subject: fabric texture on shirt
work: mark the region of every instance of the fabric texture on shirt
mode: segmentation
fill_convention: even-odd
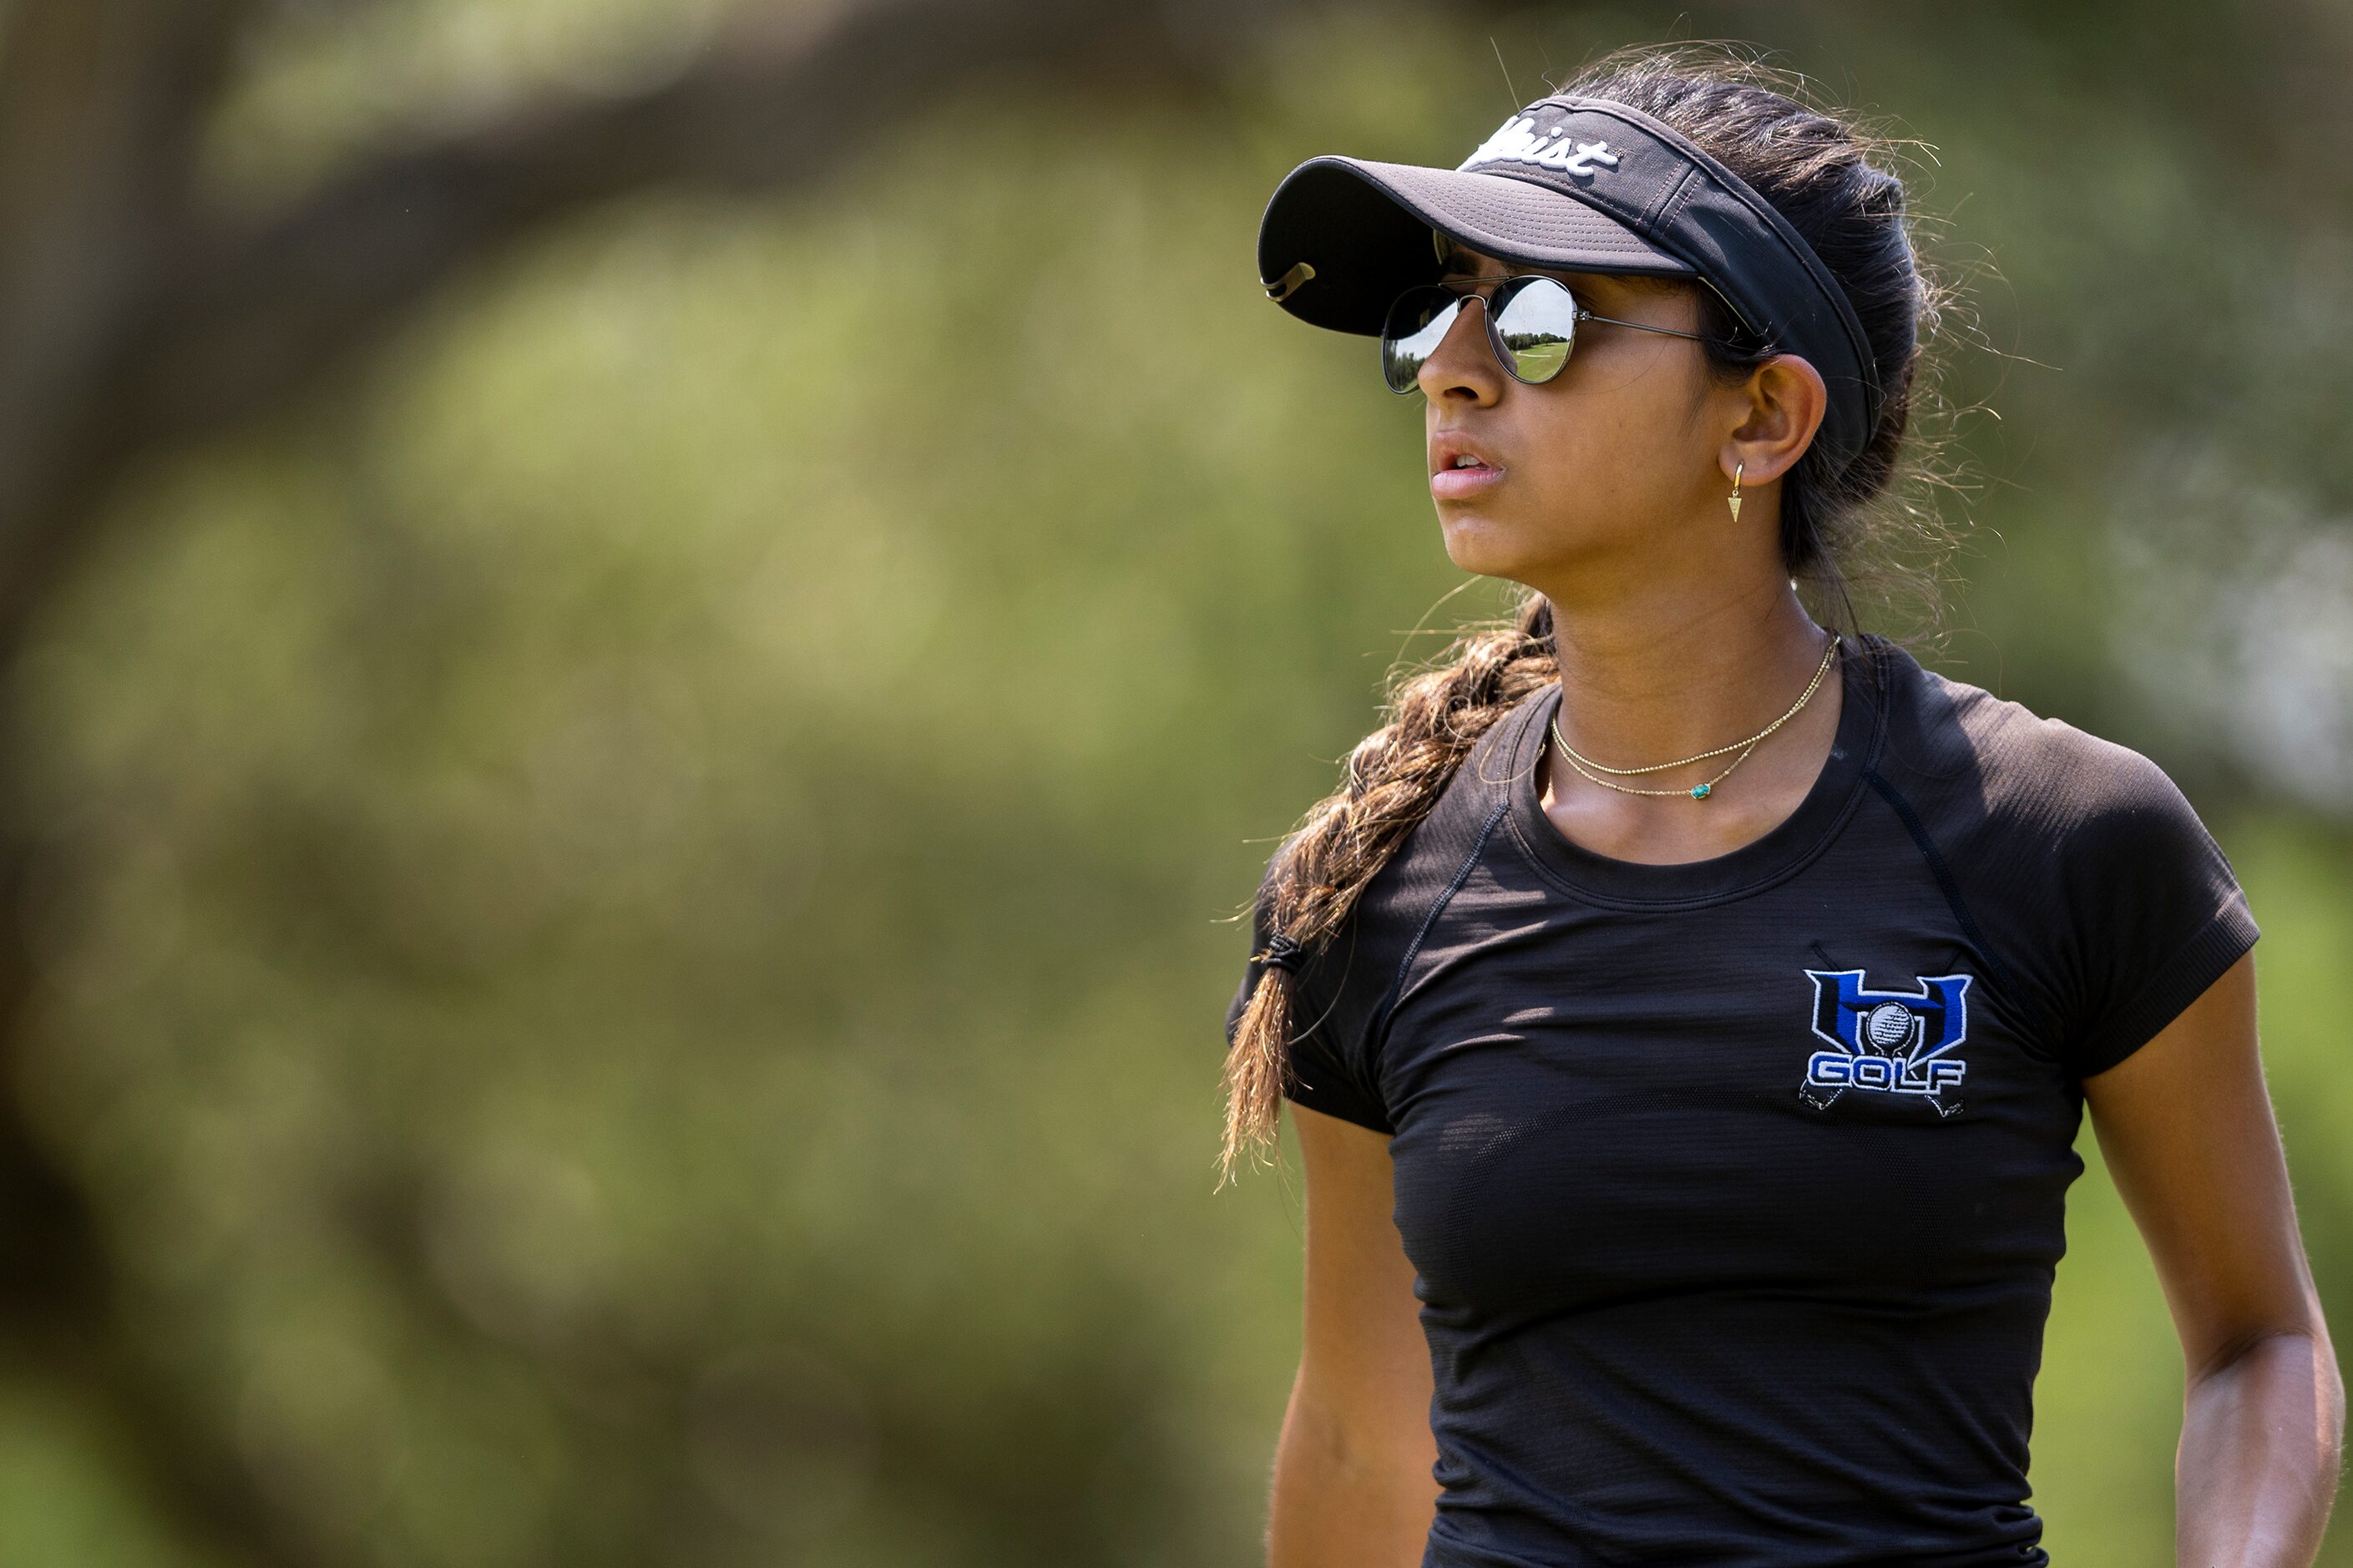
[[[1840,662],[1843,708],[1824,770],[1796,811],[1757,841],[1715,859],[1656,867],[1599,857],[1567,839],[1542,812],[1535,774],[1559,688],[1544,686],[1492,727],[1346,922],[1298,970],[1291,1100],[1391,1136],[1396,1209],[1432,1360],[1440,1500],[1423,1568],[1582,1568],[1588,1564],[2034,1564],[2047,1562],[2026,1484],[2031,1405],[2087,1076],[2116,1065],[2159,1031],[2253,944],[2258,932],[2228,862],[2170,779],[2141,755],[1934,673],[1881,637],[1849,638]],[[1226,1020],[1229,1040],[1260,971],[1250,960]],[[1268,939],[1262,884],[1250,951]]]

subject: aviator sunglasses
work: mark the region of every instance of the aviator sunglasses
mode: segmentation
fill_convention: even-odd
[[[1569,361],[1580,321],[1602,322],[1705,342],[1703,334],[1601,316],[1580,305],[1565,284],[1542,274],[1517,274],[1496,279],[1463,279],[1413,287],[1399,295],[1389,309],[1380,340],[1383,375],[1390,390],[1400,395],[1415,391],[1420,368],[1437,349],[1467,301],[1483,300],[1486,336],[1498,361],[1515,380],[1536,385],[1555,378]],[[1492,299],[1472,291],[1494,282]]]

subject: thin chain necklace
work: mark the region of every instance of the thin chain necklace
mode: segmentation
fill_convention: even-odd
[[[1549,727],[1555,744],[1580,775],[1606,788],[1629,795],[1658,797],[1685,795],[1701,802],[1710,798],[1716,785],[1738,767],[1757,746],[1802,710],[1819,689],[1839,650],[1840,639],[1834,632],[1812,679],[1791,708],[1752,737],[1677,761],[1630,768],[1614,768],[1586,759],[1567,742],[1557,725],[1557,710]],[[1713,778],[1687,789],[1653,789],[1634,787],[1615,783],[1602,773],[1622,778],[1659,773],[1736,752],[1731,763]]]

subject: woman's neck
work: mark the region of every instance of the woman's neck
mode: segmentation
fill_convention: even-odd
[[[1787,710],[1823,660],[1825,637],[1786,582],[1776,581],[1760,590],[1715,595],[1618,593],[1605,605],[1553,605],[1562,698],[1557,721],[1564,735],[1585,756],[1614,767],[1643,766],[1691,755],[1752,735]]]
[[[1672,762],[1747,739],[1787,713],[1824,665],[1827,639],[1783,578],[1744,592],[1697,593],[1622,584],[1622,591],[1553,607],[1562,694],[1555,722],[1580,756],[1606,768],[1635,768]],[[1642,863],[1684,863],[1730,853],[1772,830],[1804,801],[1830,754],[1843,706],[1842,675],[1833,660],[1804,708],[1747,755],[1723,756],[1660,773],[1615,779],[1616,789],[1575,768],[1547,735],[1537,782],[1543,809],[1564,837],[1598,855]],[[1666,793],[1633,795],[1623,786]]]

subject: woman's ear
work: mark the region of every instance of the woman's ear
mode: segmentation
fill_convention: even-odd
[[[1747,482],[1759,483],[1775,479],[1797,463],[1810,443],[1827,411],[1827,388],[1822,376],[1810,362],[1795,354],[1780,354],[1757,366],[1736,395],[1746,405],[1746,418],[1728,434],[1720,458],[1727,477],[1740,467]]]

